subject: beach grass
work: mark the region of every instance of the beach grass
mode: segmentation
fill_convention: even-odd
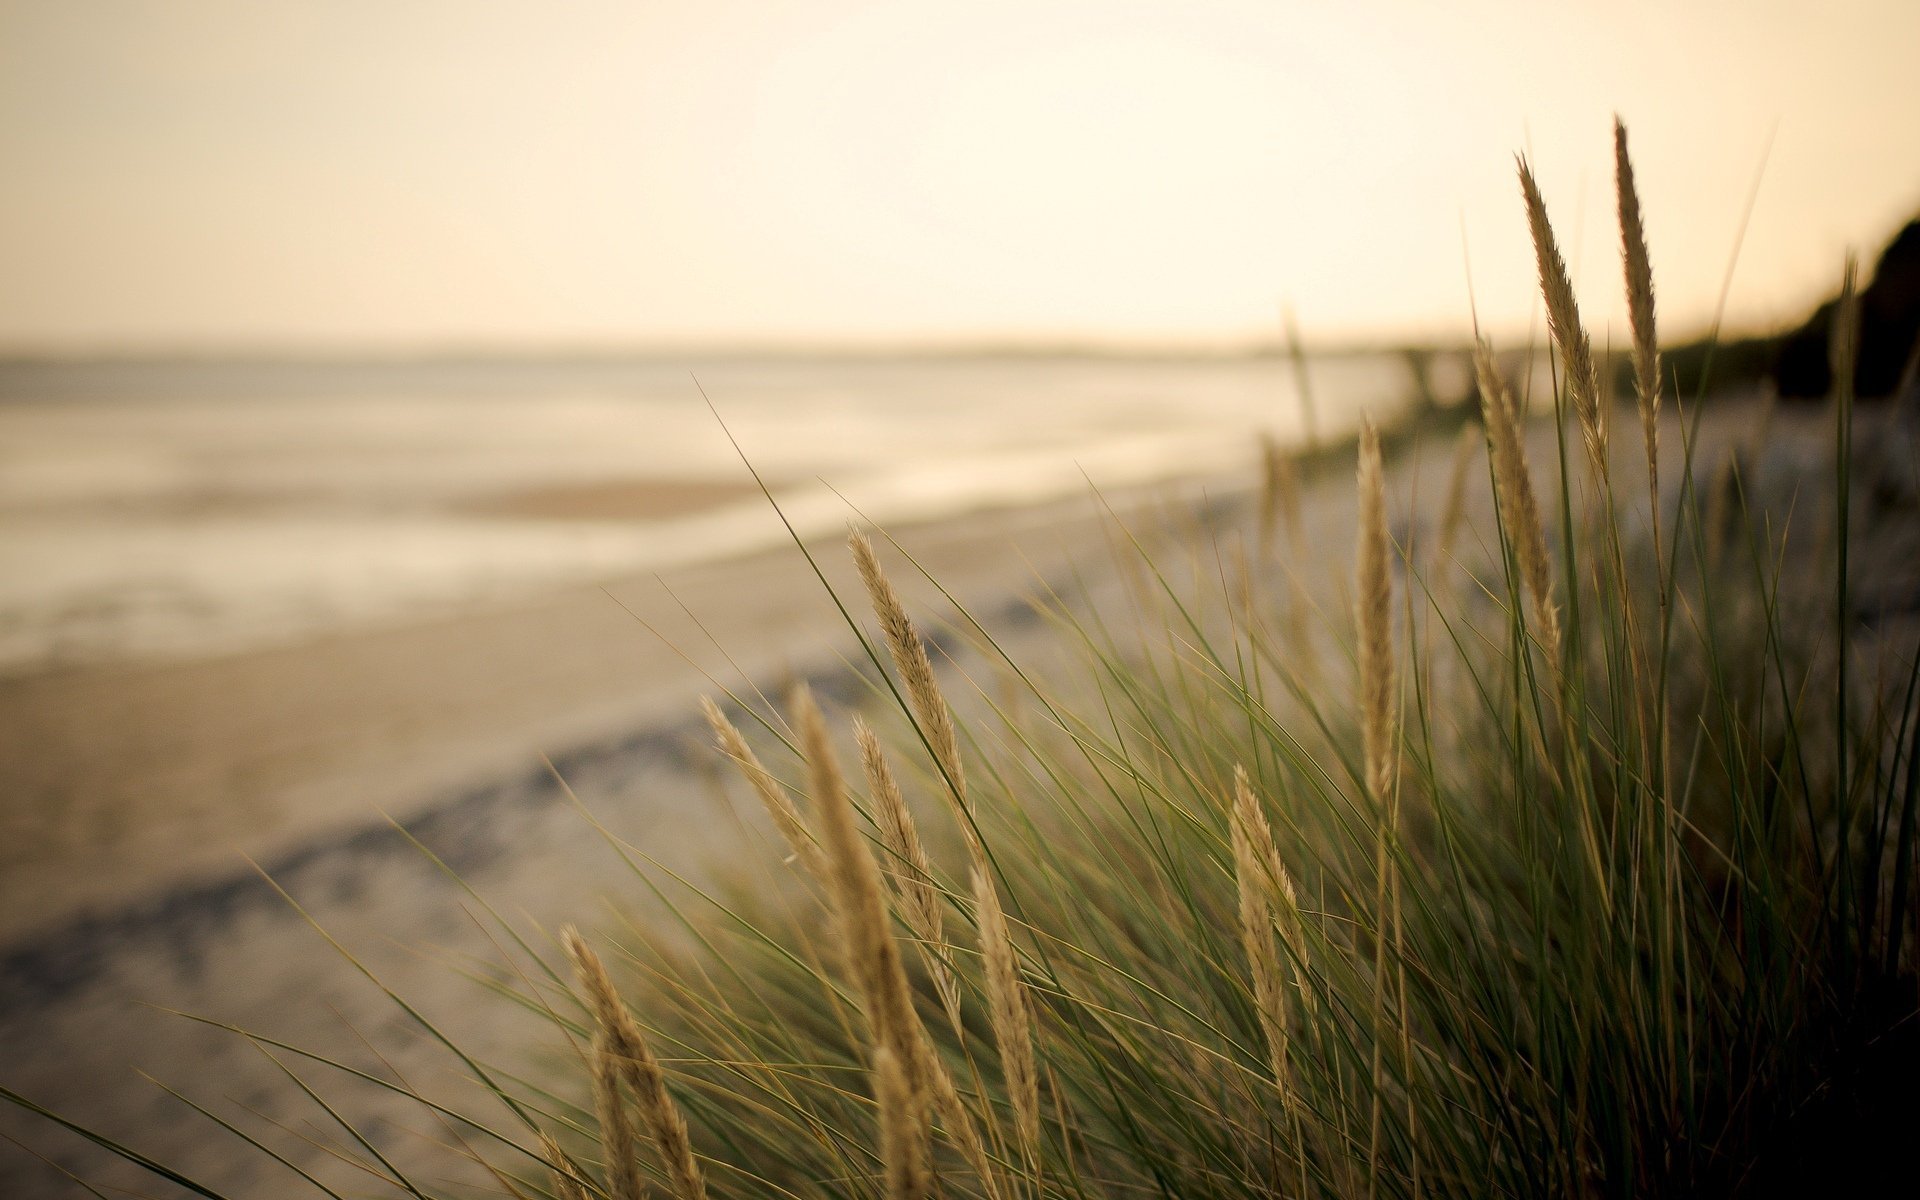
[[[1899,1149],[1862,1136],[1915,1079],[1916,833],[1920,682],[1912,645],[1864,623],[1854,603],[1853,398],[1834,396],[1830,471],[1778,505],[1753,467],[1697,465],[1697,403],[1662,380],[1651,269],[1624,131],[1616,129],[1616,182],[1632,338],[1629,404],[1612,400],[1530,167],[1519,173],[1559,370],[1549,438],[1524,418],[1490,346],[1478,348],[1479,420],[1452,459],[1440,512],[1403,512],[1393,442],[1366,425],[1356,445],[1357,527],[1338,553],[1300,544],[1296,468],[1269,449],[1258,534],[1198,529],[1185,547],[1116,530],[1132,591],[1123,615],[1062,601],[1048,607],[1059,662],[1017,662],[961,607],[953,623],[991,679],[940,668],[892,576],[916,564],[889,541],[856,531],[848,543],[866,595],[836,597],[868,661],[854,702],[718,696],[706,708],[718,747],[778,832],[780,850],[732,887],[704,891],[633,858],[636,887],[671,896],[671,915],[545,939],[491,916],[526,969],[491,981],[497,1000],[545,1015],[570,1064],[535,1083],[469,1059],[464,1067],[497,1102],[486,1116],[428,1106],[456,1159],[482,1164],[495,1194],[528,1197],[1326,1197],[1764,1195],[1818,1181],[1912,1179]],[[397,1195],[437,1195],[312,1090],[371,1182]],[[1494,501],[1477,521],[1462,499],[1481,478]],[[1617,413],[1638,415],[1630,448],[1614,447]],[[395,996],[416,1037],[441,1034]],[[234,1153],[270,1149],[235,1129]]]

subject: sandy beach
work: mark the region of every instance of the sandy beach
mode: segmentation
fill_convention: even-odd
[[[1092,479],[1122,506],[1163,479],[1215,475],[1249,461],[1254,428],[1285,438],[1298,419],[1289,367],[1276,361],[826,360],[590,361],[478,366],[446,362],[9,366],[0,382],[0,740],[0,942],[10,942],[195,881],[204,882],[382,819],[410,817],[454,794],[686,712],[707,675],[738,680],[716,643],[752,678],[800,664],[838,618],[739,457],[746,453],[797,529],[832,544],[863,514],[924,543],[930,566],[972,593],[998,596],[1022,580],[1024,551],[1043,574],[1056,565]],[[1377,354],[1316,364],[1330,432],[1350,427],[1362,405],[1390,412],[1404,391],[1405,364]],[[696,369],[723,409],[709,410],[690,380]]]
[[[698,694],[822,670],[847,649],[841,618],[800,554],[791,546],[745,558],[595,587],[572,588],[499,610],[194,662],[71,671],[0,683],[0,786],[11,799],[0,879],[0,942],[16,942],[87,916],[109,914],[164,892],[217,879],[391,818],[407,821],[452,796],[539,768],[542,754],[558,759],[687,718]],[[999,510],[895,531],[948,587],[993,609],[1014,601],[1031,581],[1061,574],[1070,552],[1098,543],[1098,506],[1083,498],[1035,508]],[[858,585],[835,538],[811,547],[838,590]],[[1124,510],[1152,504],[1171,485],[1109,498]],[[698,503],[652,488],[662,504]]]
[[[790,547],[482,613],[200,662],[69,672],[0,686],[6,789],[33,798],[9,847],[0,1038],[10,1051],[1,1082],[220,1187],[268,1195],[294,1178],[133,1073],[143,1070],[209,1105],[242,1104],[296,1129],[281,1151],[331,1180],[342,1168],[300,1137],[330,1138],[291,1097],[277,1067],[239,1037],[165,1012],[171,1009],[232,1023],[449,1097],[471,1094],[464,1072],[245,864],[255,860],[368,969],[489,1063],[528,1071],[555,1049],[540,1021],[479,996],[469,972],[498,973],[501,953],[475,920],[476,895],[529,931],[594,921],[609,899],[647,912],[650,900],[606,840],[697,882],[726,874],[744,837],[764,836],[757,816],[705,746],[696,697],[808,678],[832,700],[848,700],[854,642],[805,560]],[[1259,481],[1247,471],[1109,496],[991,511],[891,532],[1020,658],[1046,654],[1053,639],[1028,602],[1044,588],[1096,609],[1127,603],[1107,549],[1115,513],[1135,528],[1251,534]],[[1348,579],[1354,513],[1351,474],[1337,462],[1308,478],[1301,510],[1310,560],[1296,565],[1326,604],[1337,604]],[[1431,523],[1453,452],[1452,434],[1427,434],[1403,449],[1392,472],[1399,529],[1412,534]],[[148,1187],[132,1169],[9,1108],[0,1127],[97,1182]],[[1814,412],[1776,418],[1770,455],[1788,473],[1819,469],[1826,423]],[[0,1149],[0,1193],[66,1196],[58,1174],[23,1150]],[[357,1120],[419,1129],[419,1113],[364,1084],[338,1093]],[[1752,434],[1751,405],[1710,410],[1702,462]],[[953,610],[890,549],[896,577],[936,638]],[[814,547],[830,583],[857,602],[857,584],[837,537]],[[471,896],[384,823],[390,814],[460,874]],[[957,695],[991,678],[958,651]],[[595,819],[572,808],[541,757],[549,758]],[[397,1154],[435,1162],[433,1148],[399,1136]],[[1551,460],[1550,431],[1536,429],[1535,462]],[[1476,477],[1469,495],[1484,514],[1484,486]]]
[[[609,893],[637,903],[633,878],[591,824],[564,802],[546,760],[617,837],[674,870],[704,878],[757,822],[734,813],[697,719],[698,695],[767,688],[806,676],[829,695],[844,694],[855,644],[806,560],[791,546],[739,559],[557,594],[495,611],[193,662],[74,671],[0,683],[0,786],[16,799],[0,883],[0,1041],[10,1048],[3,1082],[75,1119],[128,1138],[214,1183],[261,1195],[281,1168],[235,1153],[212,1126],[132,1073],[137,1068],[210,1101],[229,1096],[274,1111],[269,1064],[237,1038],[158,1011],[175,1008],[341,1053],[365,1052],[347,1030],[391,1028],[393,1009],[248,866],[257,863],[388,982],[492,1058],[525,1064],[529,1028],[509,1012],[465,1012],[474,990],[445,960],[491,950],[463,912],[461,892],[386,824],[400,820],[492,903],[549,927],[566,919],[590,923]],[[1029,602],[1042,591],[1097,592],[1117,582],[1105,567],[1114,516],[1141,527],[1245,505],[1252,472],[976,514],[889,531],[958,599],[1014,647],[1045,643]],[[0,1152],[0,1193],[64,1195],[52,1171],[12,1146]],[[954,610],[891,551],[902,590],[926,612],[933,637]],[[71,1138],[56,1138],[63,1163],[132,1187],[139,1178]],[[855,599],[859,585],[838,537],[811,546],[834,588]],[[392,1063],[410,1077],[446,1072],[447,1062],[418,1043]],[[9,1108],[0,1128],[47,1148],[46,1130]],[[1314,520],[1340,520],[1349,484],[1334,478]],[[369,1120],[405,1111],[376,1094],[356,1096]]]
[[[389,824],[397,820],[500,911],[537,929],[601,920],[606,902],[652,903],[595,821],[636,855],[695,880],[732,869],[759,820],[720,772],[697,716],[701,693],[779,693],[795,677],[849,700],[856,641],[739,459],[746,454],[842,594],[859,592],[842,542],[850,520],[876,519],[1000,637],[1039,654],[1050,641],[1027,600],[1051,590],[1097,606],[1113,595],[1107,506],[1131,523],[1192,522],[1257,486],[1255,431],[1297,442],[1302,430],[1293,366],[1282,361],[830,357],[722,360],[263,362],[12,365],[0,377],[0,796],[0,1084],[240,1194],[273,1194],[291,1178],[137,1075],[143,1070],[230,1114],[234,1102],[281,1121],[304,1120],[274,1066],[243,1040],[163,1012],[199,1013],[466,1096],[466,1070],[393,1025],[393,1007],[264,880],[264,871],[368,966],[492,1061],[531,1071],[552,1047],[447,962],[499,960],[468,914],[469,897]],[[1405,403],[1407,367],[1397,356],[1360,354],[1312,364],[1326,437]],[[151,1187],[102,1152],[7,1107],[0,1128],[94,1181]],[[27,1150],[0,1143],[0,1195],[85,1195]],[[954,607],[896,558],[898,582],[938,638]],[[279,1150],[334,1182],[345,1177],[303,1125]],[[411,1122],[390,1097],[347,1087],[354,1120]],[[386,1065],[359,1038],[398,1035]],[[1327,519],[1351,513],[1342,469]],[[555,771],[596,817],[574,811]],[[695,371],[726,426],[689,381]]]
[[[0,1198],[854,1197],[1790,1195],[1850,1164],[1920,1121],[1920,582],[1920,163],[1920,2],[1797,6],[1271,5],[886,5],[180,4],[0,1]]]

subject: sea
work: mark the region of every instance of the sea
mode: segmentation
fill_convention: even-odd
[[[1352,354],[1308,359],[1304,394],[1293,362],[1279,357],[1164,358],[1076,356],[778,356],[0,360],[0,677],[210,656],[523,601],[544,591],[636,576],[745,552],[864,521],[886,526],[1250,466],[1263,434],[1290,446],[1351,431],[1365,411],[1388,421],[1415,396],[1413,367],[1398,354]]]

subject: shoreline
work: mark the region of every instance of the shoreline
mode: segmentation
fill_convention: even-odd
[[[187,957],[243,915],[266,910],[285,916],[288,894],[324,887],[338,892],[340,880],[373,874],[402,860],[417,865],[424,845],[445,868],[464,876],[505,862],[516,847],[487,823],[521,812],[568,808],[568,790],[580,779],[599,779],[645,766],[691,777],[703,774],[708,764],[700,760],[711,734],[691,703],[683,715],[650,721],[616,736],[592,739],[546,755],[529,767],[423,800],[408,816],[350,825],[291,846],[265,861],[249,860],[228,872],[196,873],[165,881],[122,904],[104,908],[81,907],[0,944],[0,1022],[16,1012],[52,1003],[96,981],[115,957],[159,938]],[[868,667],[842,658],[787,675],[830,703],[852,704]],[[1027,627],[1039,620],[1029,601],[1010,593],[996,603],[968,610],[983,623],[1002,632]],[[956,638],[941,630],[925,635],[936,658],[956,652]]]
[[[762,846],[771,834],[750,797],[716,765],[695,703],[709,669],[749,696],[802,679],[835,705],[860,701],[872,683],[820,582],[792,548],[716,567],[678,592],[727,654],[683,642],[695,661],[635,692],[625,716],[591,734],[491,748],[505,767],[465,762],[471,782],[430,792],[397,817],[405,836],[375,817],[303,834],[255,857],[273,881],[224,854],[224,868],[171,873],[130,901],[72,904],[0,942],[0,1044],[10,1049],[2,1084],[89,1128],[161,1156],[191,1177],[228,1194],[274,1194],[294,1178],[265,1156],[237,1155],[218,1128],[140,1075],[166,1081],[214,1105],[237,1098],[273,1121],[298,1121],[301,1109],[270,1086],[277,1069],[238,1028],[387,1077],[394,1071],[455,1107],[474,1101],[469,1070],[395,1012],[393,993],[482,1061],[533,1070],[541,1055],[564,1052],[538,1020],[515,1006],[485,1003],[485,976],[521,964],[483,929],[474,905],[483,903],[541,942],[561,923],[601,923],[609,905],[664,921],[669,900],[640,881],[634,859],[681,904],[703,904],[693,890],[738,875],[743,847]],[[1048,647],[1053,635],[1031,599],[1050,590],[1076,603],[1112,603],[1126,582],[1107,567],[1110,509],[1084,496],[1072,503],[983,514],[889,531],[1019,658]],[[1259,486],[1252,470],[1103,498],[1140,534],[1245,513]],[[0,1105],[0,1135],[43,1148],[64,1168],[106,1188],[146,1186],[142,1173],[97,1148],[50,1131],[31,1113]],[[960,672],[984,666],[944,624],[953,608],[884,543],[880,549],[929,642],[950,651]],[[392,1095],[341,1084],[341,1101],[356,1123],[407,1129],[416,1114]],[[0,1151],[0,1194],[36,1194],[59,1185],[57,1173],[25,1152]],[[838,538],[811,544],[829,581],[864,618],[865,597]],[[352,1184],[322,1147],[306,1143],[280,1149],[336,1186]],[[1323,512],[1336,521],[1350,508],[1346,479],[1326,474],[1309,489],[1336,498]],[[361,1037],[375,1029],[396,1034],[375,1059]],[[428,1150],[394,1146],[395,1160],[425,1167]],[[544,748],[567,785],[563,791],[538,757]],[[622,612],[624,634],[656,640]],[[703,596],[729,596],[732,611],[720,614]],[[761,634],[744,646],[733,625]],[[775,630],[755,625],[784,610]]]
[[[220,894],[253,877],[247,861],[293,865],[386,828],[385,821],[426,819],[539,773],[542,754],[559,763],[684,725],[713,681],[798,673],[817,678],[848,632],[801,556],[789,545],[597,587],[568,586],[512,605],[191,661],[81,668],[0,682],[0,789],[13,797],[7,853],[0,863],[0,956],[121,927],[167,911],[183,893]],[[892,528],[957,596],[988,598],[988,609],[1019,607],[1015,596],[1050,568],[1055,573],[1101,517],[1090,496],[989,509]],[[1193,479],[1133,487],[1106,500],[1120,511],[1141,511],[1163,495],[1196,487]],[[835,536],[808,542],[838,590],[858,588]]]

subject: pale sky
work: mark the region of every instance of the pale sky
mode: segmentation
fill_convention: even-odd
[[[1695,333],[1710,319],[1755,177],[1759,196],[1733,285],[1731,316],[1742,324],[1790,318],[1830,286],[1850,245],[1870,257],[1920,204],[1920,3],[1427,3],[856,2],[365,0],[0,0],[0,347],[24,350],[952,343],[1080,341],[1218,346],[1271,337],[1286,302],[1310,339],[1462,334],[1468,326],[1467,261],[1483,320],[1502,337],[1525,333],[1534,281],[1511,155],[1529,147],[1600,337],[1621,326],[1608,123],[1618,110],[1632,133],[1666,327]]]

